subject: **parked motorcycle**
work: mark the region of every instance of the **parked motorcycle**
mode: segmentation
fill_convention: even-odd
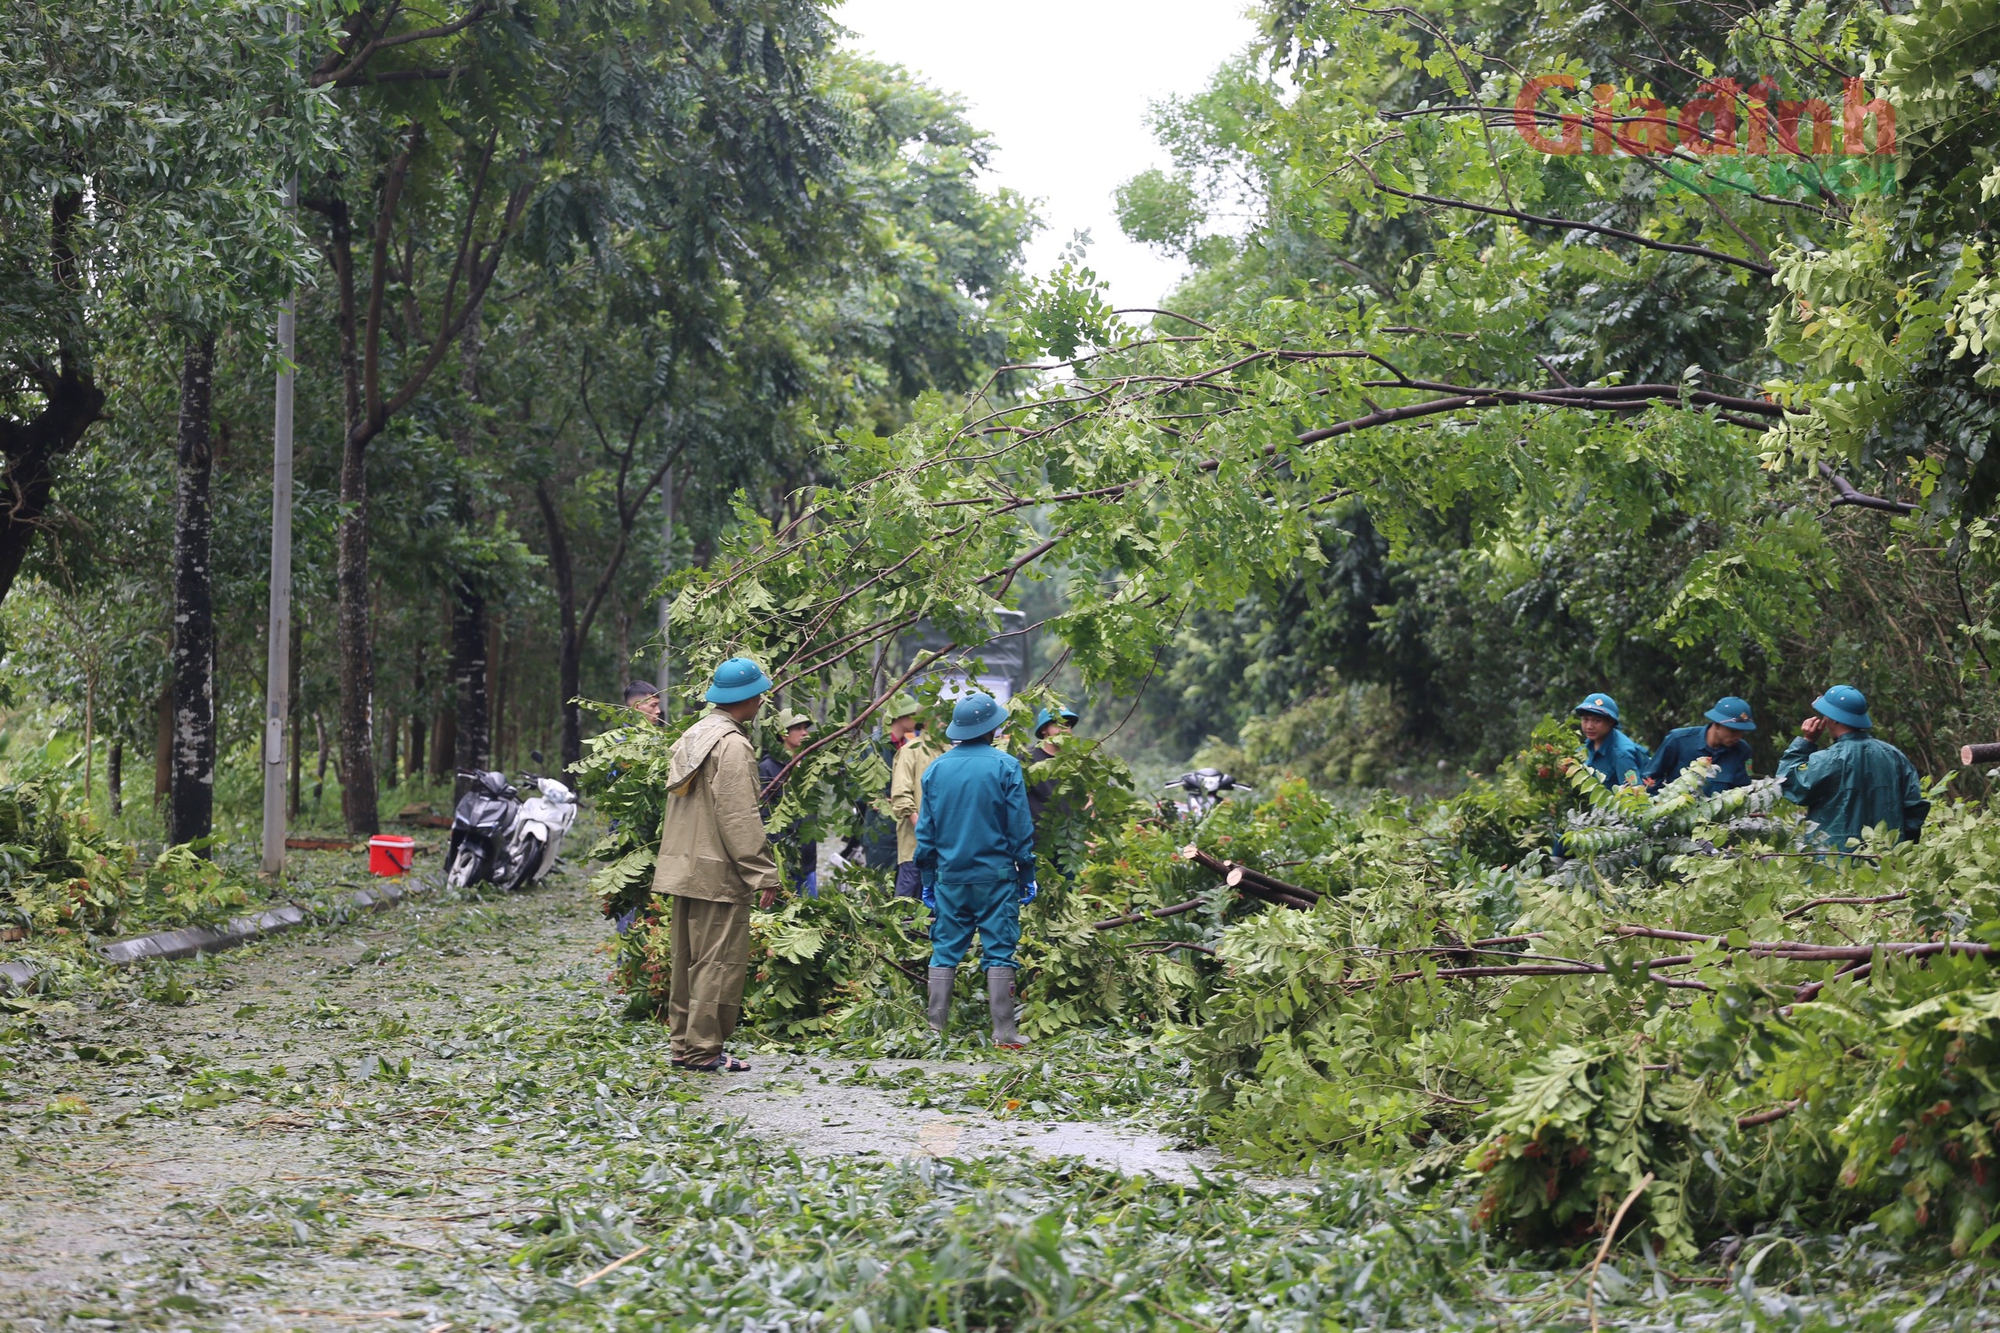
[[[567,833],[575,821],[578,807],[575,792],[557,779],[524,772],[523,781],[534,784],[538,792],[522,803],[514,819],[507,843],[507,877],[503,880],[497,873],[494,880],[510,890],[521,890],[544,877],[554,866]],[[539,752],[532,757],[540,763]]]
[[[1167,790],[1177,790],[1185,793],[1186,801],[1178,803],[1188,818],[1198,821],[1204,818],[1220,804],[1221,793],[1230,791],[1249,792],[1254,788],[1213,767],[1206,767],[1183,774],[1165,785]]]
[[[446,859],[446,882],[449,887],[462,889],[484,879],[491,879],[504,858],[506,840],[521,804],[503,772],[484,771],[458,774],[473,784],[456,805]]]
[[[522,783],[535,791],[524,801],[502,772],[462,773],[473,785],[455,808],[451,840],[446,857],[446,884],[457,889],[485,880],[509,891],[522,890],[543,877],[554,867],[566,834],[575,822],[578,807],[575,793],[559,780],[523,772]],[[542,757],[537,751],[531,757],[539,763]]]

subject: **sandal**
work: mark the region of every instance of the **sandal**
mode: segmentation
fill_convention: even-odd
[[[750,1071],[751,1065],[725,1052],[708,1063],[681,1062],[681,1067],[694,1072],[727,1073]]]

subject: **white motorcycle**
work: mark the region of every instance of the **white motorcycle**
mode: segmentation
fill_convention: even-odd
[[[506,838],[502,872],[495,875],[495,881],[511,892],[521,890],[546,876],[555,865],[565,837],[575,821],[578,809],[576,793],[557,779],[524,772],[524,783],[538,790],[521,804]]]

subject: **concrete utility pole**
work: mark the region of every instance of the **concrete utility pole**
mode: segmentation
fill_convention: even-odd
[[[282,874],[286,859],[286,735],[290,709],[291,563],[293,492],[293,423],[296,296],[289,297],[279,309],[277,335],[281,361],[276,380],[272,485],[271,547],[267,641],[267,703],[263,743],[264,777],[262,871],[268,875]],[[290,184],[290,202],[296,207],[297,179]]]

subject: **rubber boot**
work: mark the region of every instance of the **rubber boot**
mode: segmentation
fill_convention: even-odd
[[[956,968],[931,966],[928,970],[928,1020],[933,1029],[942,1035],[946,1028],[951,1005]]]
[[[1016,1026],[1015,969],[1011,967],[995,967],[986,972],[994,1042],[997,1047],[1019,1049],[1025,1045],[1019,1037]]]

